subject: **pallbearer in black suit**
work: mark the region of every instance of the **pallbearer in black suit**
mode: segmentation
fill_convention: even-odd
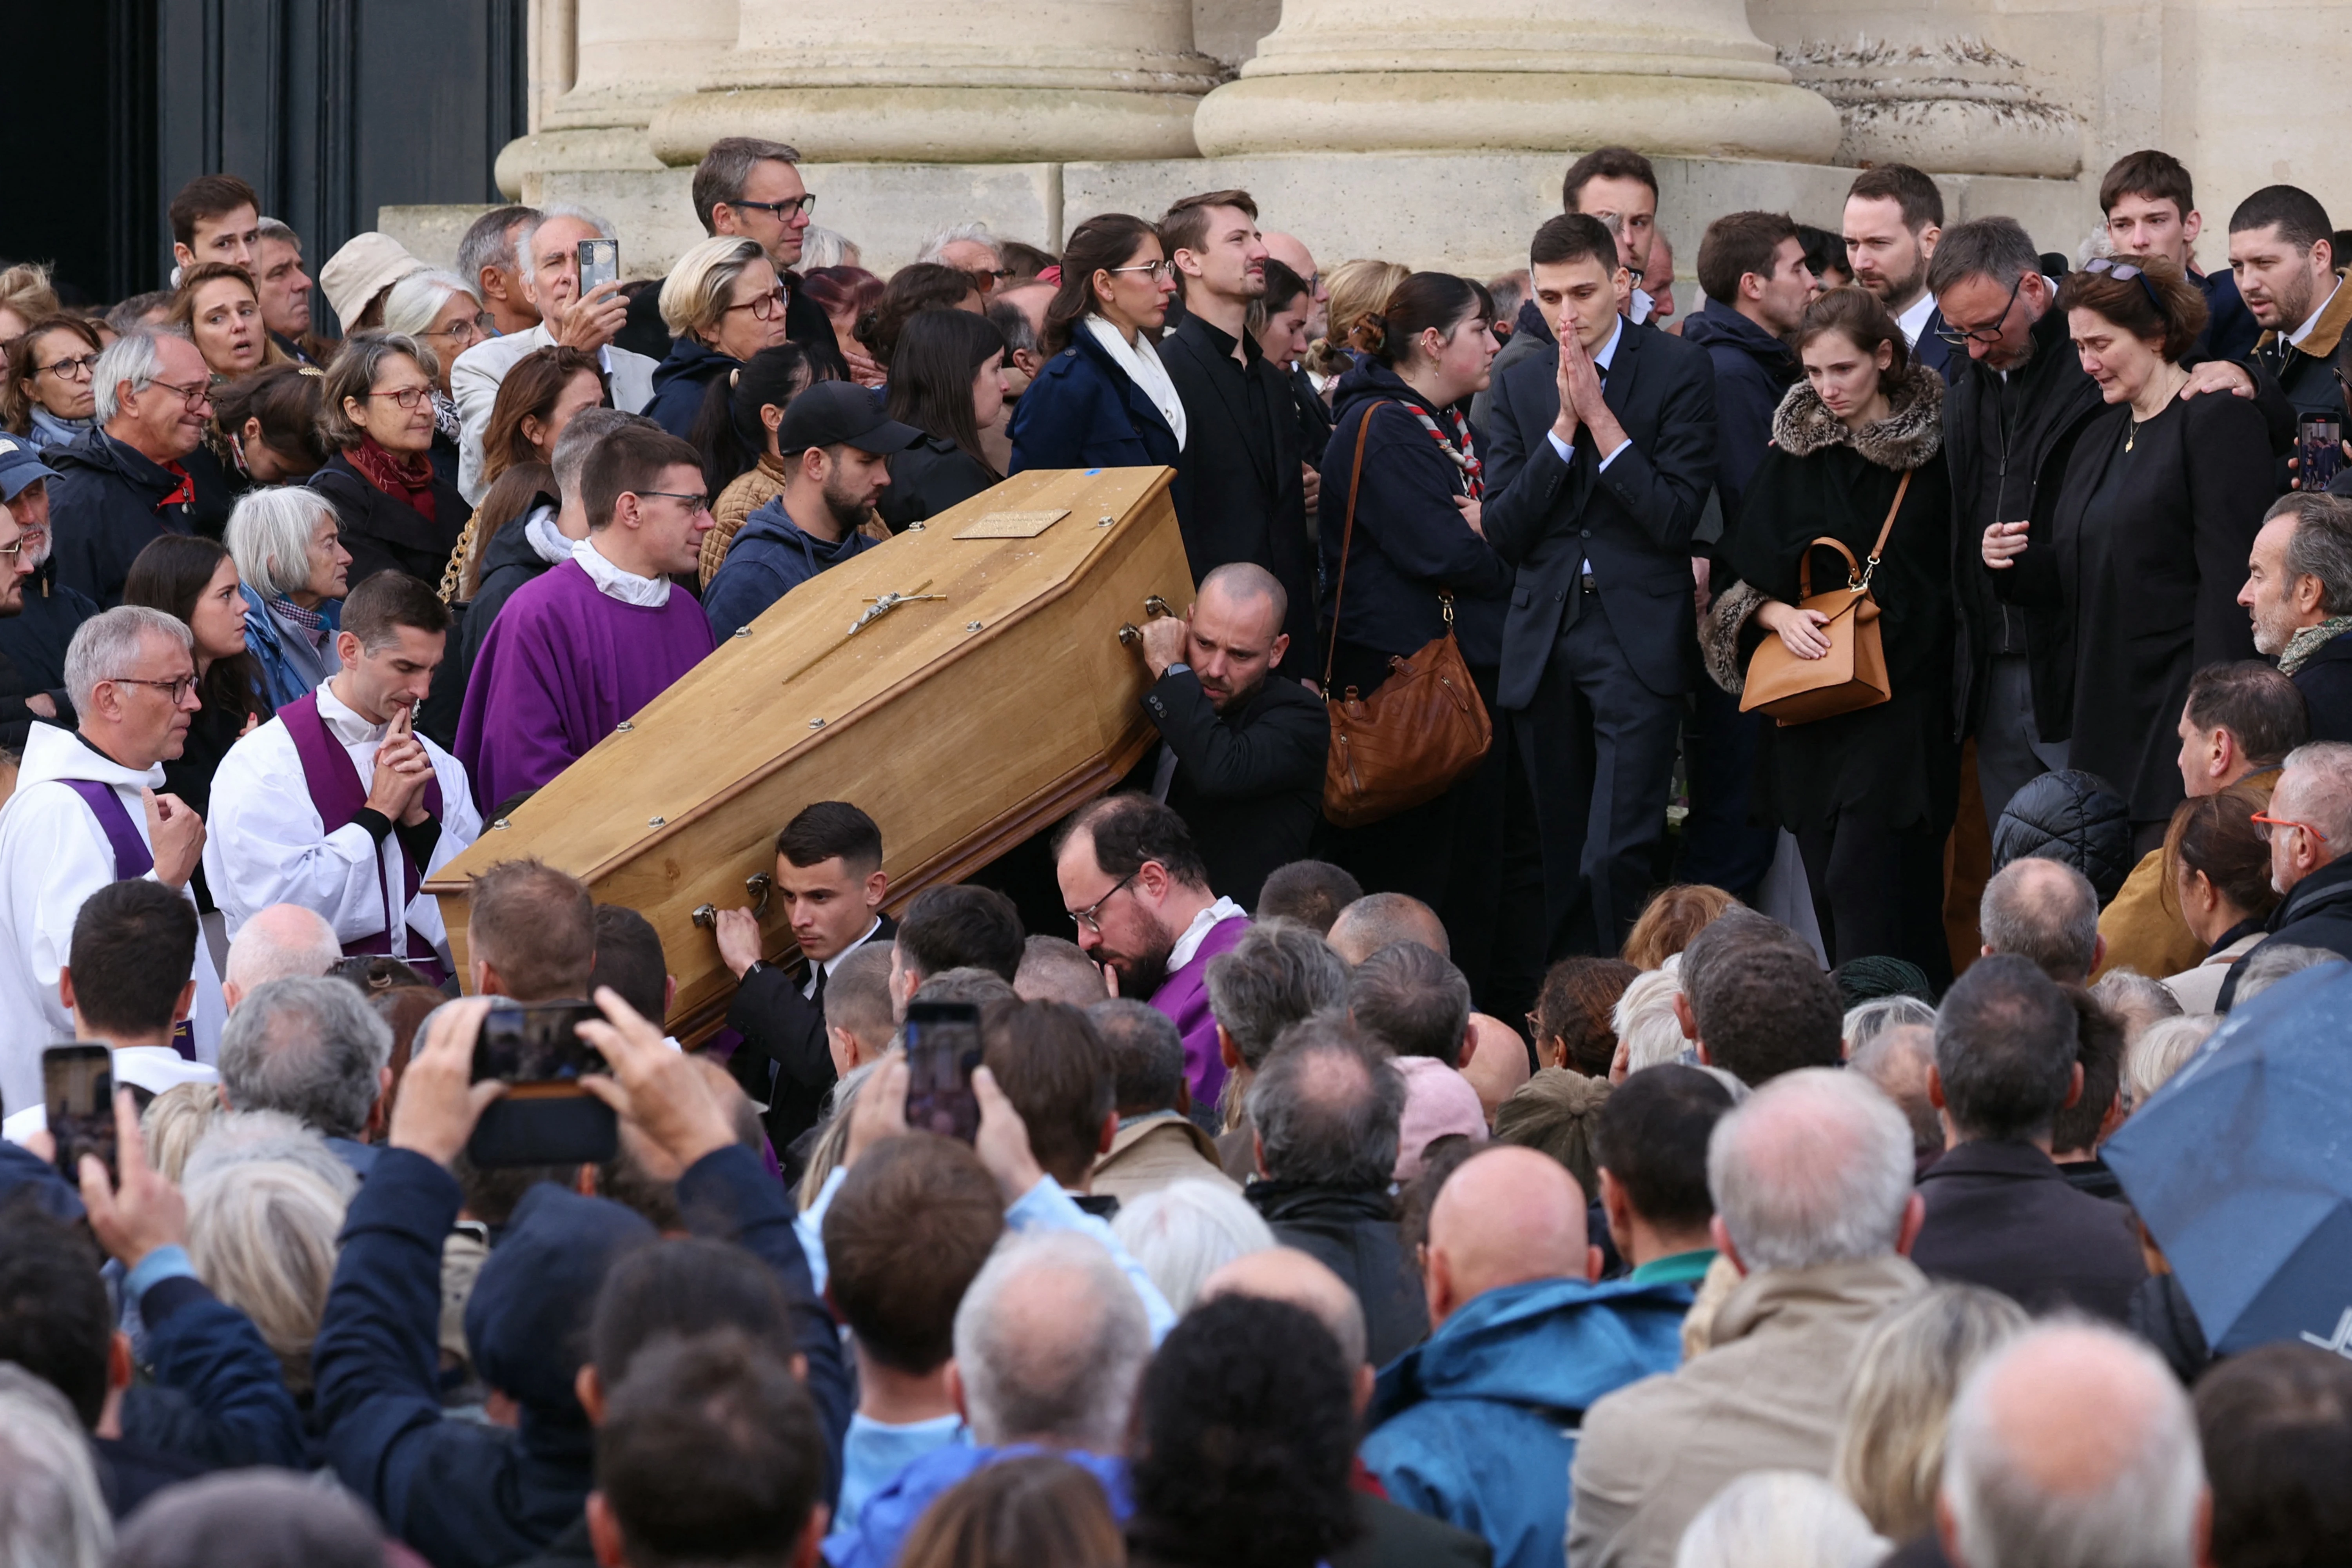
[[[1249,307],[1265,294],[1268,251],[1257,226],[1255,204],[1244,190],[1225,190],[1185,197],[1165,214],[1159,229],[1181,284],[1184,319],[1159,346],[1159,354],[1183,404],[1188,430],[1172,493],[1195,580],[1231,562],[1248,562],[1267,569],[1283,585],[1289,601],[1287,674],[1311,674],[1314,616],[1311,544],[1307,534],[1300,426],[1285,368],[1269,360],[1248,325]]]
[[[759,921],[749,908],[719,911],[715,931],[720,955],[740,983],[726,1022],[744,1037],[728,1066],[751,1098],[769,1107],[763,1119],[779,1156],[816,1121],[835,1074],[823,1016],[825,980],[845,956],[871,941],[891,942],[896,923],[879,910],[887,891],[880,830],[866,813],[845,802],[820,802],[802,809],[779,835],[772,899],[782,900],[806,970],[798,977],[765,961]]]
[[[1618,302],[1630,288],[1613,239],[1599,221],[1570,214],[1549,247],[1562,300],[1556,324],[1559,344],[1520,360],[1495,381],[1484,526],[1488,543],[1517,574],[1504,632],[1499,702],[1521,731],[1537,796],[1553,952],[1616,952],[1644,901],[1662,835],[1695,629],[1691,542],[1713,479],[1717,439],[1711,365],[1704,349],[1622,318]]]
[[[1266,876],[1280,866],[1306,858],[1319,815],[1328,740],[1328,717],[1324,705],[1297,681],[1274,673],[1288,648],[1282,628],[1289,607],[1284,587],[1269,572],[1250,563],[1232,563],[1208,574],[1187,616],[1147,621],[1139,649],[1156,681],[1143,698],[1145,710],[1161,737],[1124,787],[1150,792],[1182,816],[1208,868],[1210,886],[1253,910]]]

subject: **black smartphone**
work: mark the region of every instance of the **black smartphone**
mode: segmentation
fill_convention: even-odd
[[[593,1003],[568,1001],[537,1005],[493,1007],[483,1018],[473,1049],[472,1078],[475,1082],[496,1079],[533,1093],[583,1094],[576,1082],[583,1073],[602,1073],[606,1068],[600,1052],[579,1036],[575,1026],[584,1020],[602,1020],[602,1013]]]
[[[2298,418],[2296,477],[2301,489],[2307,493],[2326,491],[2343,466],[2344,421],[2333,414],[2305,413]]]
[[[592,238],[580,241],[577,247],[580,294],[584,297],[589,291],[602,284],[617,280],[619,277],[617,240],[604,238]]]
[[[969,1144],[975,1142],[981,1115],[971,1080],[982,1055],[979,1005],[967,1003],[909,1003],[902,1029],[910,1075],[905,1117],[909,1129],[955,1138]]]
[[[70,1184],[79,1182],[79,1160],[83,1153],[94,1154],[106,1165],[110,1177],[119,1184],[118,1145],[114,1109],[110,1048],[103,1045],[74,1043],[47,1047],[42,1059],[47,1121],[54,1143],[56,1166]]]
[[[580,1088],[581,1076],[607,1070],[602,1054],[576,1034],[578,1022],[603,1017],[593,1003],[568,1001],[530,1005],[494,1007],[484,1018],[475,1043],[471,1078],[506,1082],[509,1090],[486,1110],[467,1146],[467,1158],[478,1167],[604,1163],[617,1152],[617,1121],[612,1109]]]

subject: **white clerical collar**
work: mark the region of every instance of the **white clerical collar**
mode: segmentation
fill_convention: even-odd
[[[1935,296],[1923,290],[1918,299],[1910,306],[1896,315],[1896,322],[1906,339],[1906,347],[1916,347],[1936,309]]]
[[[672,586],[667,577],[645,578],[616,566],[595,549],[593,534],[589,539],[579,541],[572,547],[570,558],[581,566],[602,594],[623,603],[643,607],[658,608],[665,607]]]
[[[2344,284],[2339,277],[2335,287],[2288,340],[2291,345],[2300,346],[2314,331],[2321,316],[2325,313]]]
[[[318,712],[325,726],[335,740],[347,746],[382,741],[388,731],[389,722],[372,722],[341,700],[334,689],[331,679],[316,689]]]
[[[1185,931],[1172,945],[1167,963],[1167,971],[1171,973],[1190,963],[1213,927],[1226,920],[1245,915],[1247,911],[1229,898],[1220,896],[1215,902],[1196,915]]]
[[[1604,372],[1611,368],[1615,353],[1623,335],[1626,321],[1624,317],[1619,316],[1608,342],[1592,357],[1596,365]]]

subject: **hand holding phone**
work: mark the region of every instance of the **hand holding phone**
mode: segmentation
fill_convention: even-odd
[[[120,1174],[102,1170],[94,1159],[81,1165],[78,1181],[92,1232],[110,1255],[128,1268],[135,1268],[152,1252],[163,1246],[184,1246],[188,1237],[185,1199],[178,1186],[150,1165],[132,1096],[117,1089],[109,1112],[114,1126],[114,1144],[120,1152]]]
[[[54,1142],[54,1165],[69,1184],[79,1184],[81,1157],[86,1154],[97,1159],[111,1177],[118,1170],[118,1121],[115,1114],[111,1049],[105,1045],[76,1042],[49,1047],[42,1054],[45,1110],[48,1130]]]
[[[658,1026],[639,1015],[611,987],[598,987],[594,994],[603,1017],[581,1025],[581,1031],[602,1054],[609,1074],[585,1079],[583,1087],[615,1113],[626,1117],[683,1171],[709,1153],[738,1142],[728,1108],[700,1067],[667,1043]]]
[[[580,293],[584,296],[601,284],[618,281],[619,274],[616,240],[599,237],[579,240],[576,250]]]
[[[430,1018],[421,1046],[414,1051],[394,1105],[387,1142],[392,1146],[417,1152],[446,1167],[463,1151],[488,1105],[506,1091],[504,1082],[477,1080],[472,1072],[474,1050],[482,1018],[490,1009],[490,998],[468,998],[440,1008]]]

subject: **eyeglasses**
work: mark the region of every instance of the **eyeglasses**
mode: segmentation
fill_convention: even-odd
[[[1000,283],[1013,277],[1014,272],[1008,268],[987,269],[983,268],[969,268],[968,272],[974,279],[981,293],[989,293]]]
[[[2021,271],[1998,318],[1989,326],[1965,330],[1949,324],[1937,330],[1937,337],[1953,347],[1964,347],[1971,342],[1990,345],[1999,342],[2004,326],[2020,293],[2025,273]]]
[[[47,364],[36,367],[36,374],[46,372],[66,380],[81,381],[89,379],[99,356],[92,353],[80,356],[65,358]]]
[[[2096,258],[2085,264],[2084,269],[2086,273],[2105,275],[2118,281],[2127,281],[2137,279],[2161,320],[2165,311],[2162,300],[2144,269],[2135,264],[2108,258]]]
[[[413,411],[430,399],[433,390],[430,386],[411,386],[387,391],[371,390],[366,395],[372,398],[390,398],[404,411]]]
[[[634,492],[641,497],[658,497],[679,500],[687,504],[687,509],[690,515],[698,514],[708,510],[709,499],[706,493],[670,492],[648,489]]]
[[[108,678],[115,684],[130,684],[149,687],[168,692],[172,701],[175,706],[194,690],[199,677],[191,673],[173,679],[158,679],[125,677]]]
[[[756,297],[750,300],[725,306],[722,314],[749,309],[757,320],[764,321],[773,320],[783,314],[787,307],[787,297],[783,289],[780,286],[767,293]]]
[[[805,215],[811,212],[817,199],[814,194],[807,194],[798,198],[781,202],[757,202],[739,200],[722,204],[733,208],[768,211],[781,221],[789,222],[793,215]]]
[[[1164,259],[1154,263],[1139,264],[1103,269],[1108,273],[1142,272],[1150,274],[1156,280],[1172,276],[1175,269],[1173,260]]]
[[[2328,836],[2308,824],[2294,820],[2273,816],[2264,812],[2251,813],[2250,820],[2253,824],[2258,837],[2266,844],[2272,840],[2273,828],[2289,827],[2300,829],[2320,843],[2328,842]]]
[[[1129,884],[1141,869],[1139,865],[1137,870],[1121,879],[1110,890],[1090,906],[1070,913],[1075,924],[1099,935],[1101,931],[1098,917],[1102,908]]]
[[[209,405],[214,401],[209,384],[184,386],[157,380],[147,384],[179,395],[189,408]]]
[[[484,315],[457,321],[447,327],[421,332],[415,335],[430,338],[446,338],[456,342],[471,342],[480,339],[485,334]]]

